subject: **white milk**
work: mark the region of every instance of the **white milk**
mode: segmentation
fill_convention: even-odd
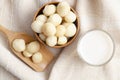
[[[93,30],[88,32],[81,38],[81,39],[78,44],[77,50],[79,55],[83,60],[89,64],[94,65],[101,65],[105,63],[109,60],[110,60],[113,54],[114,48],[113,40],[111,38],[106,32],[99,30]]]

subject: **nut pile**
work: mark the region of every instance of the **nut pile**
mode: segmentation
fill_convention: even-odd
[[[50,4],[45,6],[42,12],[42,14],[38,15],[35,21],[31,24],[31,28],[32,28],[34,32],[38,33],[41,40],[45,41],[47,45],[52,46],[59,45],[63,45],[67,43],[69,38],[74,36],[76,32],[76,25],[74,23],[76,20],[76,16],[74,12],[70,9],[70,5],[66,2],[62,2],[58,3],[58,5]]]
[[[32,58],[32,61],[35,63],[40,63],[42,60],[42,55],[39,51],[40,49],[40,45],[38,41],[34,41],[27,44],[24,43],[26,42],[22,39],[15,39],[12,44],[12,48],[13,47],[15,51],[19,52],[23,52],[21,53],[25,56],[23,57]]]

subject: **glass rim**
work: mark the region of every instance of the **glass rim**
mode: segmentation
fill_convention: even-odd
[[[77,46],[77,50],[78,54],[77,52],[78,55],[82,60],[83,61],[87,64],[91,66],[102,66],[110,62],[112,59],[114,55],[115,51],[115,43],[112,37],[107,31],[100,29],[91,29],[93,30],[89,30],[83,34],[82,35],[79,39]],[[92,64],[83,59],[83,56],[82,58],[81,54],[78,53],[80,52],[78,46],[81,41],[81,40],[84,36],[90,32],[92,32],[93,31],[101,31],[107,34],[111,40],[112,42],[113,48],[112,53],[108,60],[107,60],[100,64]]]

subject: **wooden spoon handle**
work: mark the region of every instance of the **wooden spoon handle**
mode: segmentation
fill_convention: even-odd
[[[0,31],[4,33],[9,40],[10,36],[14,35],[14,32],[11,31],[7,29],[1,25],[0,26]]]

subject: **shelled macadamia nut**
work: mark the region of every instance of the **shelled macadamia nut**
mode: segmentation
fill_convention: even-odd
[[[14,51],[20,52],[24,51],[26,48],[24,39],[15,39],[12,44],[12,47],[16,50]]]
[[[69,13],[70,9],[70,7],[68,3],[66,2],[60,2],[57,6],[57,12],[60,16],[64,17],[65,16]]]
[[[42,28],[44,34],[47,36],[52,36],[56,34],[56,28],[52,23],[48,22],[49,23],[45,23],[43,26],[43,30]]]
[[[50,46],[55,46],[57,43],[57,37],[55,36],[50,36],[46,38],[46,44]]]
[[[74,22],[76,20],[76,16],[71,10],[64,18],[66,22]]]
[[[39,51],[40,47],[40,45],[38,41],[32,41],[34,42],[30,42],[27,46],[26,50],[31,53],[34,53]]]
[[[32,61],[35,63],[40,63],[42,61],[43,57],[41,53],[39,52],[35,52],[37,53],[34,53],[32,57]]]
[[[54,5],[46,5],[44,9],[43,10],[44,15],[49,16],[55,13],[56,11],[56,6]]]
[[[65,36],[61,36],[59,37],[58,38],[58,45],[63,45],[67,43],[67,38]]]
[[[36,32],[37,33],[41,33],[42,29],[41,31],[43,24],[43,22],[41,22],[37,20],[38,21],[34,21],[31,25],[32,30]]]
[[[32,53],[31,53],[25,50],[24,52],[23,50],[23,55],[26,57],[30,57],[34,54]]]
[[[71,23],[65,23],[63,24],[66,28],[66,31],[65,36],[68,37],[73,37],[74,36],[76,32],[76,28],[75,24]]]
[[[60,17],[58,14],[54,14],[52,15],[48,18],[47,22],[50,22],[56,26],[58,26],[62,21],[61,15]]]
[[[39,35],[40,39],[42,39],[44,42],[46,40],[46,36],[44,34],[40,33]]]
[[[37,16],[36,20],[37,20],[44,23],[47,21],[47,17],[45,15],[41,14]]]
[[[66,30],[66,28],[62,25],[60,25],[56,27],[56,35],[57,37],[62,36],[65,34]]]

